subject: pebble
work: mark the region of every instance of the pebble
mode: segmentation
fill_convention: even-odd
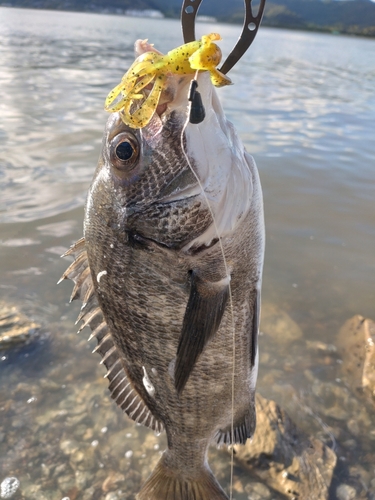
[[[271,492],[268,488],[267,486],[262,483],[258,482],[254,482],[249,484],[245,486],[245,491],[248,495],[248,500],[266,500],[271,499]]]
[[[15,477],[7,477],[1,482],[0,489],[0,496],[2,499],[6,499],[10,498],[15,494],[18,489],[20,485],[20,481]]]
[[[31,321],[14,307],[10,306],[6,303],[0,302],[0,350],[4,350],[19,344],[24,343],[30,340],[36,332],[40,329],[40,325]],[[2,497],[6,499],[11,497]]]
[[[330,354],[334,354],[337,353],[337,348],[336,346],[332,344],[328,344],[320,341],[314,341],[306,340],[306,345],[309,350],[321,352]]]
[[[118,492],[110,492],[105,496],[105,500],[119,500],[120,498],[120,496],[116,493]]]
[[[64,454],[69,455],[70,455],[75,452],[79,449],[79,444],[76,442],[72,440],[65,440],[60,442],[60,448]]]
[[[352,487],[346,484],[342,484],[336,489],[336,493],[338,500],[354,500],[356,497],[356,490]]]

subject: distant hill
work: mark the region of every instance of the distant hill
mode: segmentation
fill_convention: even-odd
[[[375,4],[369,0],[345,0],[341,1],[329,0],[267,0],[263,24],[269,26],[285,28],[315,30],[345,33],[368,36],[375,36]],[[123,13],[127,9],[155,9],[159,10],[169,17],[179,17],[182,0],[43,0],[0,0],[0,5],[19,7],[82,11]],[[198,14],[214,16],[220,21],[239,23],[243,23],[243,0],[203,0]],[[252,4],[259,3],[259,0],[254,0]]]
[[[264,19],[264,24],[270,26],[284,27],[304,29],[328,31],[370,36],[375,36],[375,4],[369,0],[324,1],[318,0],[270,0],[266,5]]]
[[[32,8],[52,10],[80,11],[95,12],[105,12],[122,13],[127,9],[134,9],[136,4],[136,9],[159,9],[159,6],[152,0],[124,0],[0,0],[0,6],[3,5],[24,8]]]
[[[329,0],[267,0],[262,25],[285,28],[315,30],[348,33],[371,36],[375,36],[375,4],[369,0],[345,0],[341,1]],[[198,14],[215,16],[220,21],[226,22],[243,23],[243,0],[203,0]],[[181,0],[153,0],[165,14],[174,17],[178,17],[181,6]],[[253,5],[259,4],[259,0],[253,0]]]

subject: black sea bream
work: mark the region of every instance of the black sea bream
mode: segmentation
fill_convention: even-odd
[[[130,418],[157,431],[166,431],[169,446],[138,495],[138,500],[214,500],[228,498],[207,466],[207,449],[210,444],[244,443],[253,434],[256,420],[254,398],[258,359],[257,343],[264,244],[264,225],[261,187],[254,159],[245,151],[231,123],[227,121],[208,73],[200,72],[198,78],[199,89],[205,109],[205,119],[199,124],[187,124],[188,90],[192,76],[170,75],[156,112],[146,126],[137,130],[124,124],[119,113],[110,115],[104,134],[102,153],[88,194],[84,224],[84,237],[67,252],[77,258],[63,276],[76,282],[72,298],[81,298],[85,304],[80,316],[84,326],[89,325],[98,341],[97,349],[107,369],[111,396]]]

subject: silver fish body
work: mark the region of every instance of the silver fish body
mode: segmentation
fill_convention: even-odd
[[[200,74],[198,82],[207,116],[202,123],[185,125],[189,78],[172,80],[168,101],[145,128],[136,131],[124,125],[118,113],[110,116],[104,134],[102,154],[90,188],[85,211],[84,236],[69,252],[77,257],[64,276],[76,282],[73,298],[81,297],[85,304],[79,319],[91,327],[108,373],[111,396],[132,419],[157,431],[166,430],[169,445],[138,496],[138,500],[214,500],[227,498],[207,465],[207,448],[213,442],[218,444],[243,443],[253,434],[256,422],[254,400],[258,358],[257,349],[261,280],[264,250],[264,228],[262,195],[258,173],[252,157],[246,153],[231,124],[226,119],[207,74]]]

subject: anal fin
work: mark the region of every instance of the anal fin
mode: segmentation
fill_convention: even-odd
[[[234,421],[233,428],[233,433],[232,430],[232,426],[231,425],[224,429],[218,430],[215,436],[215,441],[218,446],[226,445],[239,444],[245,444],[247,439],[251,438],[255,432],[256,422],[256,418],[255,407],[250,406],[243,417]]]
[[[191,289],[183,321],[182,330],[180,336],[175,367],[175,386],[177,391],[181,393],[185,386],[197,360],[209,340],[215,334],[219,327],[229,295],[229,284],[230,278],[228,277],[218,282],[209,282],[201,278],[193,271],[191,274]]]

